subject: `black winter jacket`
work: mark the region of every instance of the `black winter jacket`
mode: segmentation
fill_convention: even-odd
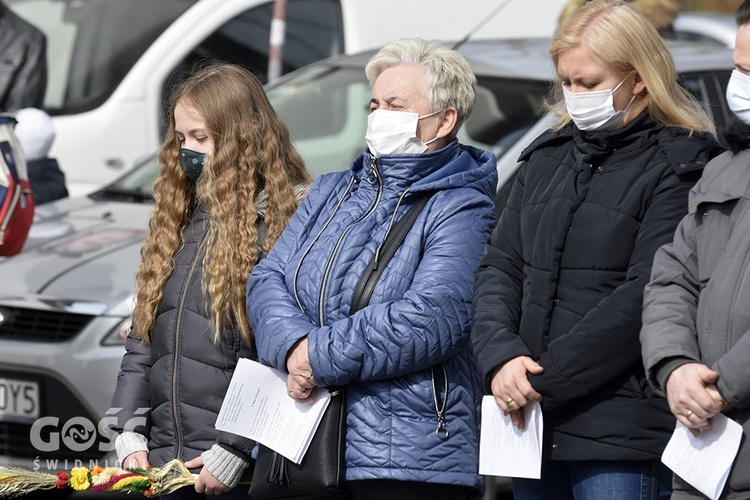
[[[640,358],[639,336],[644,285],[648,282],[654,252],[662,245],[671,241],[675,228],[687,211],[687,195],[707,161],[721,151],[716,140],[706,133],[689,136],[686,130],[661,127],[646,113],[623,128],[604,132],[581,132],[572,123],[558,131],[545,132],[523,152],[520,159],[524,162],[478,271],[473,332],[474,349],[486,382],[492,370],[511,358],[526,355],[543,365],[544,374],[528,377],[533,387],[541,394],[545,423],[545,452],[556,460],[635,460],[658,459],[675,425],[664,399],[654,396],[646,381]]]
[[[30,107],[41,108],[43,103],[47,80],[46,37],[41,31],[17,15],[8,7],[0,2],[0,108],[9,111],[16,111],[22,108]]]
[[[249,461],[254,442],[236,435],[218,432],[214,426],[237,361],[241,357],[257,360],[257,353],[242,338],[239,332],[225,331],[225,341],[213,343],[214,330],[210,320],[209,302],[204,296],[202,286],[202,263],[205,250],[201,244],[207,233],[208,215],[198,206],[182,234],[184,244],[176,254],[174,270],[165,283],[163,297],[157,309],[157,316],[150,344],[142,343],[133,332],[128,338],[112,404],[112,408],[123,408],[118,413],[117,432],[132,431],[145,435],[148,439],[150,465],[161,466],[175,457],[185,461],[195,458],[216,443]],[[138,419],[145,416],[145,424],[131,427]],[[145,407],[146,413],[138,412]]]

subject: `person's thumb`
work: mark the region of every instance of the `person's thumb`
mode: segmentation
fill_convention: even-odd
[[[184,463],[184,465],[188,468],[193,468],[202,467],[203,465],[203,460],[201,456],[197,457]]]
[[[530,358],[528,357],[524,357],[523,362],[525,369],[529,372],[536,375],[540,374],[544,371],[543,367]]]
[[[701,364],[696,368],[700,377],[704,384],[712,384],[716,382],[719,377],[719,373],[712,370],[707,366]]]

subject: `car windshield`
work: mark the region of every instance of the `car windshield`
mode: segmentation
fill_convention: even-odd
[[[45,107],[52,115],[78,113],[95,108],[107,99],[130,69],[157,37],[181,14],[198,0],[4,0],[9,7],[25,19],[31,19],[47,36],[48,83],[45,99]]]
[[[159,167],[158,156],[155,154],[139,166],[118,180],[102,189],[89,195],[92,199],[101,200],[105,199],[112,200],[138,202],[149,202],[153,200],[153,191],[155,182],[159,172]]]
[[[295,77],[267,87],[268,96],[278,113],[289,128],[293,143],[303,157],[309,170],[313,176],[347,168],[352,160],[362,153],[371,93],[362,68],[318,65],[297,73]],[[459,133],[458,139],[461,143],[475,146],[492,152],[499,157],[523,135],[544,113],[544,100],[549,90],[549,83],[542,81],[478,76],[477,100],[473,113]],[[153,157],[138,168],[92,196],[147,201],[153,197],[153,185],[158,173],[158,159]]]
[[[346,169],[351,161],[363,152],[371,92],[362,67],[330,66],[314,66],[279,84],[269,86],[267,90],[270,101],[289,128],[292,139],[313,176],[333,171]],[[477,103],[472,114],[458,134],[459,142],[491,151],[499,158],[544,112],[544,100],[549,90],[549,83],[545,81],[478,76]]]

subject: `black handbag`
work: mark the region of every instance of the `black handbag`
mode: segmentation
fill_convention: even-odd
[[[336,496],[341,490],[344,457],[346,412],[345,389],[341,388],[329,388],[331,399],[301,463],[296,464],[260,443],[249,492],[250,497],[254,499],[302,498],[307,499],[323,498]],[[405,238],[417,217],[429,199],[427,195],[420,195],[408,211],[391,230],[384,241],[380,250],[367,266],[355,289],[350,315],[367,305],[380,275]]]

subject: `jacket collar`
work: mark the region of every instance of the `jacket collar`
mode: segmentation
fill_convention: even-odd
[[[742,198],[750,198],[750,149],[735,154],[728,151],[713,160],[710,168],[692,190],[689,200],[689,213],[695,213],[701,203],[723,203]]]
[[[580,131],[572,121],[559,130],[550,130],[541,135],[526,148],[519,157],[519,161],[526,161],[534,151],[551,146],[555,146],[572,141],[579,150],[585,154],[603,154],[609,152],[615,146],[639,136],[644,136],[658,127],[648,113],[643,113],[624,127],[606,131]]]
[[[386,190],[402,192],[408,188],[412,191],[439,190],[470,186],[494,197],[497,180],[496,159],[492,153],[476,148],[459,144],[456,139],[440,150],[420,154],[384,155],[375,162]],[[350,168],[351,174],[360,179],[365,177],[372,164],[372,157],[367,149],[352,164]]]
[[[714,157],[721,153],[721,149],[717,141],[710,133],[696,132],[691,136],[688,130],[676,127],[665,127],[657,123],[647,111],[624,127],[608,131],[580,131],[572,122],[559,130],[549,130],[534,141],[520,154],[519,161],[526,161],[535,150],[550,147],[557,147],[571,141],[584,156],[593,157],[610,153],[613,149],[622,147],[636,141],[650,141],[658,143],[675,171],[680,174],[701,169]]]

